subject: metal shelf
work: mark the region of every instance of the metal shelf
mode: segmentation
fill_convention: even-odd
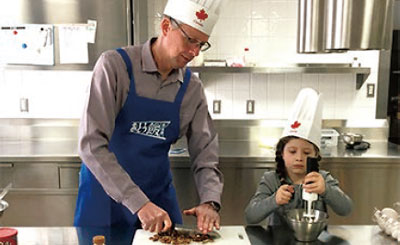
[[[5,64],[7,65],[3,66],[5,69],[14,70],[53,70],[57,71],[58,70],[63,71],[67,70],[86,71],[92,71],[94,67],[94,65],[88,64],[57,64],[52,66],[48,65],[39,65],[19,64]],[[1,69],[1,64],[0,67]]]
[[[347,64],[325,64],[321,65],[307,64],[302,64],[298,66],[288,67],[211,67],[201,66],[193,67],[189,67],[193,72],[206,73],[263,73],[268,74],[291,73],[331,73],[335,74],[342,73],[349,73],[356,74],[356,88],[360,89],[370,73],[370,68],[358,67],[351,67]]]

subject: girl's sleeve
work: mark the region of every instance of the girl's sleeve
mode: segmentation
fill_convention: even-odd
[[[325,177],[324,176],[325,182],[326,191],[321,195],[325,203],[330,206],[333,211],[337,214],[341,216],[346,216],[350,214],[352,210],[353,204],[351,198],[344,193],[340,188],[339,185],[339,181],[332,177],[331,173],[327,173]]]
[[[275,198],[277,187],[276,183],[274,184],[275,177],[274,173],[270,172],[266,172],[261,179],[256,192],[251,199],[245,210],[245,215],[247,223],[253,224],[258,223],[262,221],[267,217],[275,210],[278,208]]]

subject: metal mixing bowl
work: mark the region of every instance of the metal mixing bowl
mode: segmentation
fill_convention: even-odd
[[[2,216],[4,211],[8,208],[9,204],[4,200],[0,200],[0,217]]]
[[[318,210],[314,210],[315,214],[315,217],[311,219],[303,216],[305,212],[304,209],[294,209],[286,211],[285,216],[286,221],[288,225],[294,232],[295,239],[299,241],[306,242],[316,241],[321,233],[327,225],[328,221],[328,217],[327,213]]]

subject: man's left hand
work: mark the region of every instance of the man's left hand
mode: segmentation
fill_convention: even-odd
[[[219,215],[210,204],[206,203],[203,203],[198,206],[188,210],[184,210],[183,213],[186,215],[192,215],[197,217],[197,226],[200,231],[204,234],[205,234],[212,231],[214,227],[218,230],[220,229],[220,217]]]

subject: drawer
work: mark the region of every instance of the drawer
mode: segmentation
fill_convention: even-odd
[[[59,188],[58,168],[56,163],[14,163],[11,173],[12,173],[12,178],[13,188]]]
[[[77,167],[59,167],[60,183],[60,188],[78,188],[79,184],[79,176],[80,166],[75,166]]]
[[[6,186],[7,184],[12,182],[12,175],[14,168],[13,169],[14,164],[12,163],[5,162],[1,162],[0,165],[0,188],[2,188]]]
[[[6,199],[10,206],[4,213],[0,220],[1,226],[68,226],[72,226],[73,222],[76,203],[77,194],[66,194],[54,192],[55,193],[46,193],[46,191],[37,191],[35,190],[28,193],[18,192],[12,191],[7,195]],[[39,244],[38,241],[34,242],[35,238],[39,238],[39,234],[32,234],[32,240],[29,242],[20,244]],[[53,232],[52,236],[58,236],[59,234]],[[67,242],[63,243],[61,242],[56,244],[72,244]],[[40,243],[43,244],[50,244],[48,243]]]

